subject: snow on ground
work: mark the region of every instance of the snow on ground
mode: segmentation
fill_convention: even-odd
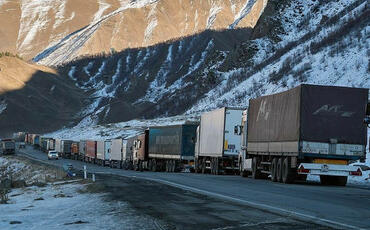
[[[122,202],[112,202],[105,199],[106,194],[102,193],[95,194],[89,193],[88,184],[83,184],[79,183],[80,180],[50,182],[41,187],[35,186],[29,186],[38,177],[50,176],[56,169],[45,166],[32,163],[10,157],[0,157],[0,178],[4,178],[7,175],[11,175],[12,181],[17,180],[24,179],[28,187],[13,189],[8,193],[8,199],[7,204],[0,204],[0,229],[35,229],[39,230],[60,229],[154,229],[153,224],[154,220],[137,212],[126,203]],[[45,183],[46,181],[38,180],[36,181]]]
[[[132,120],[130,121],[112,124],[100,125],[92,124],[88,121],[81,123],[76,126],[71,128],[67,128],[51,133],[43,134],[46,136],[55,138],[75,140],[76,141],[89,139],[96,140],[101,140],[117,138],[124,138],[131,137],[137,135],[141,133],[147,128],[153,126],[162,126],[183,124],[187,122],[199,122],[199,117],[198,119],[199,114],[192,114],[194,115],[182,116],[183,115],[177,116],[164,118],[160,118],[149,120]]]
[[[9,194],[9,204],[0,204],[0,229],[41,229],[89,229],[119,229],[123,227],[125,229],[154,229],[151,219],[138,214],[126,203],[122,202],[108,202],[104,200],[104,194],[100,194],[80,193],[79,191],[83,190],[85,185],[76,183],[72,184],[50,184],[45,187],[38,187],[34,186],[25,188],[15,189]],[[12,221],[19,221],[19,224],[10,224]]]
[[[222,7],[218,5],[214,2],[212,3],[212,7],[210,8],[209,15],[207,19],[206,28],[209,29],[212,27],[216,19],[218,13],[221,12],[222,8]]]

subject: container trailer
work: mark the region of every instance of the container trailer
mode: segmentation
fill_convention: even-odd
[[[139,170],[141,171],[148,168],[148,148],[149,130],[144,130],[146,131],[142,134],[137,136],[134,141],[133,144],[133,166],[134,170]]]
[[[127,170],[129,169],[133,169],[133,148],[135,137],[130,137],[132,138],[127,138],[122,141],[122,157],[123,165],[122,167]]]
[[[72,142],[71,147],[71,158],[75,160],[78,160],[79,156],[79,142]]]
[[[4,155],[13,154],[15,154],[15,141],[11,139],[2,139],[0,142],[0,153]]]
[[[110,140],[106,140],[104,143],[104,166],[106,165],[110,165],[108,166],[112,167],[110,160],[111,150],[112,141]]]
[[[61,140],[61,153],[62,157],[69,158],[71,157],[71,146],[73,142],[72,140]]]
[[[298,177],[304,179],[308,174],[320,176],[321,184],[345,185],[349,176],[358,176],[363,174],[360,168],[348,165],[351,161],[363,160],[365,156],[367,137],[367,129],[363,122],[365,117],[368,100],[368,89],[327,86],[308,85],[304,84],[284,92],[249,100],[248,111],[243,120],[244,122],[242,130],[246,133],[241,147],[247,150],[241,153],[241,171],[251,171],[253,178],[265,178],[270,175],[272,181],[291,183]]]
[[[239,171],[238,162],[238,157],[240,149],[240,136],[234,132],[235,126],[240,125],[240,119],[242,116],[243,109],[226,107],[202,114],[200,124],[197,133],[195,149],[195,170],[197,173],[202,172],[202,173],[209,172],[212,174],[229,173],[235,173]]]
[[[196,131],[198,124],[184,124],[180,125],[176,125],[157,127],[149,127],[149,143],[148,147],[149,155],[149,170],[154,171],[162,171],[171,172],[180,171],[187,168],[192,169],[194,161],[194,151],[195,147]]]
[[[86,162],[92,163],[96,163],[97,153],[97,141],[89,140],[87,140],[86,143],[85,157],[84,160]]]
[[[110,163],[110,165],[113,169],[113,167],[122,168],[123,164],[122,156],[123,154],[123,139],[121,138],[117,139],[112,139],[111,142],[111,152],[109,161]]]
[[[55,151],[59,153],[58,154],[62,152],[61,145],[61,139],[55,139]]]
[[[80,140],[79,145],[79,160],[83,161],[85,160],[86,150],[86,140]]]
[[[96,164],[104,166],[105,165],[104,162],[104,157],[105,151],[104,146],[105,148],[104,143],[104,141],[96,141],[97,145],[96,156]]]
[[[39,148],[40,146],[40,135],[34,134],[32,136],[32,144],[34,147],[35,148]]]

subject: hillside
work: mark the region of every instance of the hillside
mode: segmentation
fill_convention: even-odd
[[[201,0],[197,1],[189,0],[138,0],[134,1],[124,0],[64,0],[54,1],[48,0],[44,1],[0,0],[0,21],[6,22],[0,29],[0,50],[16,53],[28,60],[33,58],[37,63],[49,65],[58,65],[69,61],[76,57],[97,54],[104,52],[108,53],[112,50],[120,51],[129,48],[145,47],[165,41],[195,34],[208,29],[244,28],[253,27],[256,23],[267,1],[263,0],[215,0],[209,1]]]
[[[42,47],[36,41],[29,46],[38,51],[33,53],[33,60],[39,63],[55,66],[56,75],[67,85],[83,95],[83,100],[77,99],[70,93],[70,100],[76,99],[75,108],[65,123],[80,128],[127,121],[134,119],[154,119],[180,115],[184,117],[194,117],[204,111],[224,106],[247,107],[250,98],[282,91],[304,83],[370,88],[370,38],[369,3],[365,0],[331,0],[319,1],[315,0],[301,1],[296,0],[242,1],[183,1],[150,1],[143,0],[130,2],[122,1],[105,5],[93,21],[89,15],[89,21],[83,26],[69,30],[63,30],[66,34]],[[145,32],[153,15],[158,21],[151,34],[150,39],[143,43]],[[121,23],[119,31],[128,32],[112,34],[109,30],[115,28],[114,18]],[[72,7],[75,12],[92,7],[92,4],[87,7],[77,6]],[[109,41],[121,39],[120,46],[113,47]],[[8,4],[16,4],[2,1],[0,8]],[[109,45],[103,48],[96,41]],[[213,7],[222,3],[222,7]],[[183,22],[187,14],[189,19]],[[69,24],[65,21],[63,27]],[[50,24],[54,20],[47,20]]]
[[[67,81],[54,70],[50,68],[27,63],[15,57],[8,56],[4,56],[0,58],[0,135],[4,136],[9,135],[16,131],[29,131],[46,132],[60,128],[76,120],[74,114],[81,107],[82,103],[80,102],[82,94],[78,88],[74,87],[73,83]]]

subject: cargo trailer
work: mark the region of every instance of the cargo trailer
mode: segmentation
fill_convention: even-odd
[[[117,139],[112,139],[111,142],[111,152],[109,162],[110,160],[110,166],[113,167],[122,168],[123,164],[123,139],[121,138]]]
[[[266,178],[271,174],[271,180],[286,183],[292,183],[296,178],[305,179],[308,174],[320,176],[321,183],[326,184],[346,185],[347,177],[361,175],[362,171],[357,167],[348,165],[352,161],[364,159],[366,149],[367,129],[363,122],[365,117],[368,100],[368,89],[328,86],[308,85],[304,84],[297,87],[281,93],[265,96],[250,100],[243,130],[247,130],[246,139],[242,144],[247,150],[241,160],[242,171],[251,171],[253,178]]]
[[[61,154],[62,151],[61,146],[62,146],[61,141],[63,140],[59,139],[55,139],[55,151],[59,154]]]
[[[141,171],[148,168],[148,148],[149,130],[144,130],[146,131],[142,134],[138,135],[135,139],[133,143],[133,165],[135,170],[139,170]]]
[[[104,141],[97,141],[97,145],[96,160],[96,164],[104,166],[104,157],[105,151],[104,146],[105,148],[104,144]]]
[[[106,165],[110,165],[108,166],[112,167],[110,160],[111,150],[112,141],[110,140],[106,140],[104,143],[104,166]]]
[[[71,147],[71,158],[75,160],[78,160],[79,156],[79,142],[72,142]]]
[[[133,137],[129,138],[126,138],[126,139],[122,141],[122,157],[123,165],[122,167],[127,170],[129,169],[133,169],[133,147],[135,138]]]
[[[33,133],[32,139],[32,143],[34,147],[35,148],[39,148],[40,146],[40,135],[34,134]]]
[[[62,157],[69,158],[71,157],[71,144],[74,142],[71,140],[62,140],[61,143],[61,151]]]
[[[22,142],[26,139],[25,138],[26,133],[24,132],[16,132],[18,133],[14,133],[13,136],[13,140],[18,142]]]
[[[2,139],[0,142],[0,153],[4,155],[6,155],[15,154],[15,141],[11,139]]]
[[[84,159],[85,161],[86,146],[86,140],[80,140],[79,145],[79,160],[83,161]]]
[[[48,144],[50,139],[51,141],[52,139],[53,138],[44,137],[40,137],[40,147],[41,151],[46,152],[46,154],[49,150],[53,150],[51,149],[50,149]]]
[[[157,127],[149,127],[149,143],[148,147],[149,155],[149,170],[154,171],[163,171],[170,172],[181,171],[185,169],[189,169],[193,166],[194,160],[194,151],[195,147],[196,131],[198,124],[184,124],[180,125],[176,125]]]
[[[195,154],[195,171],[204,173],[209,172],[212,174],[229,173],[235,173],[239,171],[238,162],[238,157],[240,149],[240,136],[234,132],[235,126],[240,125],[240,120],[242,116],[243,109],[224,107],[201,115],[201,119],[199,127],[197,131]]]
[[[55,140],[51,138],[52,139],[48,139],[47,142],[47,148],[46,146],[47,150],[47,151],[54,150],[55,150]]]
[[[96,163],[97,153],[97,141],[90,140],[86,140],[86,148],[84,161],[87,162],[92,163]]]

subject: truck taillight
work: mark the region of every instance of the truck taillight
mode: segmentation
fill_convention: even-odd
[[[353,176],[362,176],[362,170],[361,172],[360,168],[358,168],[357,171],[350,171],[350,175]]]
[[[310,170],[308,169],[306,169],[302,166],[304,165],[301,165],[298,170],[298,173],[310,173]]]

